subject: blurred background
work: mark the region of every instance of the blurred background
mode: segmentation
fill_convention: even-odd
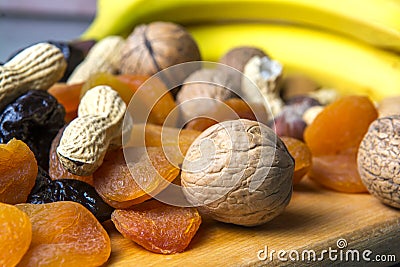
[[[10,54],[19,49],[35,42],[50,40],[72,40],[78,38],[90,24],[95,16],[96,8],[96,0],[5,0],[0,0],[0,62],[4,62]]]

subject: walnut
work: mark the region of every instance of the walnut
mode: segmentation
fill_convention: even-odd
[[[182,116],[185,121],[189,121],[198,117],[212,113],[216,109],[219,102],[226,100],[234,96],[234,91],[238,90],[232,82],[231,76],[226,72],[219,69],[201,69],[191,74],[184,82],[184,84],[177,95],[177,103],[180,107]]]
[[[400,152],[400,114],[386,117],[379,118],[371,124],[367,133],[364,137],[359,147],[357,160],[358,162],[358,170],[363,183],[367,187],[368,191],[384,203],[393,207],[400,208],[400,160],[399,156]]]
[[[183,162],[181,178],[184,193],[189,202],[198,207],[200,211],[206,213],[215,219],[224,222],[247,226],[253,226],[263,224],[280,214],[290,201],[292,190],[292,180],[294,169],[294,160],[283,143],[268,126],[254,121],[242,119],[238,120],[226,121],[212,126],[200,134],[190,147]]]
[[[120,70],[123,73],[127,73],[143,75],[152,75],[171,66],[181,63],[192,61],[197,61],[201,60],[199,49],[196,43],[190,34],[182,27],[176,24],[168,22],[153,22],[147,25],[141,25],[137,26],[127,39],[122,54],[122,60]],[[174,79],[174,84],[176,80],[181,82],[196,69],[189,68],[182,72],[181,77],[166,77],[168,86],[168,79]]]

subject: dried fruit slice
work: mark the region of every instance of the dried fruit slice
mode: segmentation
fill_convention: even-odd
[[[77,115],[78,106],[80,101],[80,94],[83,83],[75,84],[56,83],[47,91],[56,98],[58,102],[64,106],[66,113],[66,121],[70,121],[76,117]]]
[[[56,136],[53,140],[51,145],[49,158],[49,175],[52,180],[63,179],[70,179],[79,180],[87,183],[93,186],[93,177],[92,175],[88,176],[81,176],[75,175],[67,171],[63,166],[59,160],[58,157],[56,150],[61,138],[63,132],[65,128],[66,127],[62,127],[59,131]]]
[[[340,99],[327,106],[315,119],[312,124],[307,127],[304,133],[304,138],[311,151],[313,156],[338,154],[342,151],[353,148],[358,147],[369,126],[378,116],[376,108],[373,104],[367,97],[359,96],[348,96]]]
[[[115,76],[111,74],[107,73],[99,73],[92,75],[83,85],[80,94],[81,97],[89,90],[94,87],[100,85],[107,85],[111,87],[118,92],[121,97],[127,105],[128,105],[135,91],[133,91],[129,85],[126,82],[122,81]],[[144,82],[146,80],[144,79],[140,79],[140,81]]]
[[[26,201],[29,194],[34,185],[38,171],[38,167],[37,162],[33,153],[25,143],[19,140],[12,139],[6,144],[0,144],[0,202],[12,204],[22,203]]]
[[[109,152],[106,156],[102,164],[93,175],[94,179],[94,185],[96,190],[103,200],[113,207],[118,208],[126,208],[134,204],[142,202],[152,197],[146,193],[156,194],[166,188],[178,175],[180,170],[171,164],[165,155],[162,147],[131,147],[124,150],[120,150]],[[124,152],[130,167],[128,167],[124,157]]]
[[[164,127],[149,123],[146,124],[135,124],[132,129],[131,136],[126,146],[131,146],[135,147],[142,146],[152,146],[156,147],[161,146],[168,146],[175,147],[176,150],[182,154],[182,161],[177,164],[182,164],[183,158],[191,144],[197,137],[201,132],[194,130],[181,129],[172,127]]]
[[[181,252],[185,250],[196,233],[201,223],[201,218],[198,212],[195,208],[179,207],[170,206],[154,200],[152,200],[136,206],[128,210],[115,210],[112,215],[112,220],[118,231],[126,238],[130,239],[148,250],[156,253],[167,254],[171,254]]]
[[[176,104],[172,95],[163,82],[159,79],[153,77],[145,83],[143,83],[147,80],[145,76],[132,75],[128,74],[118,76],[118,79],[127,83],[132,89],[135,94],[128,108],[130,112],[134,114],[134,119],[136,123],[152,123],[160,125],[175,126],[178,116],[178,110],[176,109]],[[143,82],[138,87],[138,80]],[[132,108],[138,112],[132,112]]]
[[[0,227],[1,231],[0,238],[0,266],[15,266],[21,259],[28,249],[31,242],[32,236],[32,226],[29,217],[23,212],[14,206],[3,203],[0,203]]]
[[[202,131],[213,125],[223,121],[238,119],[242,119],[257,120],[256,114],[264,112],[261,107],[254,104],[250,105],[241,99],[237,98],[230,98],[218,104],[215,111],[211,111],[207,118],[205,117],[196,118],[190,121],[185,127],[187,129]],[[261,117],[257,118],[260,119]]]
[[[306,143],[309,147],[313,156],[313,161],[310,176],[313,180],[329,188],[339,191],[353,193],[366,192],[366,188],[363,185],[357,170],[356,156],[359,145],[369,126],[378,116],[377,111],[373,104],[367,97],[359,96],[347,96],[336,101],[326,107],[305,130],[304,137]]]
[[[313,157],[312,163],[312,167],[309,173],[309,177],[324,186],[333,189],[337,191],[349,193],[358,193],[367,192],[366,188],[363,184],[359,175],[357,167],[354,163],[356,160],[356,153],[348,153],[350,154],[331,155],[327,155],[323,156]]]
[[[32,240],[30,248],[20,262],[21,266],[99,266],[106,262],[111,253],[111,248],[109,236],[102,226],[93,215],[84,207],[80,204],[73,202],[65,201],[45,204],[19,204],[15,206],[25,212],[29,217],[32,223]]]
[[[282,142],[283,141],[292,157],[295,159],[295,165],[293,179],[293,184],[298,184],[303,177],[307,174],[310,169],[312,161],[312,156],[310,151],[306,144],[299,140],[291,137],[284,137],[281,137]]]

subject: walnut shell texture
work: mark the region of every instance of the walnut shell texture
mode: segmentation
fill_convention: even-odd
[[[176,24],[168,22],[154,22],[147,25],[138,25],[127,39],[122,54],[122,59],[120,72],[128,74],[151,75],[176,64],[192,61],[197,61],[201,60],[200,52],[196,43],[190,34],[182,27]],[[194,70],[188,70],[188,73],[182,73],[181,82]]]
[[[181,180],[184,193],[189,202],[196,206],[203,212],[215,219],[224,222],[247,226],[253,226],[262,224],[272,219],[281,213],[290,201],[292,190],[292,180],[294,168],[294,160],[283,143],[268,126],[254,121],[241,119],[219,123],[205,130],[192,144],[185,158],[182,168]]]
[[[223,101],[233,97],[234,95],[234,91],[238,88],[234,88],[235,85],[231,83],[232,80],[230,75],[223,71],[216,69],[201,69],[191,74],[184,82],[184,84],[177,95],[177,102],[181,109],[181,114],[186,121],[196,118],[200,116],[210,114],[216,107],[219,101]]]
[[[400,115],[394,115],[377,119],[371,124],[367,133],[364,137],[359,147],[357,160],[359,173],[363,183],[367,187],[368,191],[384,203],[395,208],[400,208],[400,160],[399,156],[400,152]]]

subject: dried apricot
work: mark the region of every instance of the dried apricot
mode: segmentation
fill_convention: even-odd
[[[81,90],[83,83],[75,84],[56,83],[47,91],[56,98],[58,102],[64,106],[66,113],[66,121],[70,121],[76,117],[77,115],[78,106],[80,101],[80,96]]]
[[[63,132],[65,128],[64,126],[62,129],[61,128],[54,139],[53,139],[50,150],[49,163],[49,175],[52,180],[63,179],[73,179],[82,181],[87,183],[91,185],[93,185],[93,177],[92,175],[88,176],[81,176],[75,175],[67,171],[63,166],[59,160],[58,157],[56,150],[61,138]]]
[[[239,119],[245,119],[254,120],[261,119],[261,116],[257,116],[264,112],[257,104],[252,104],[250,105],[241,99],[237,98],[230,98],[218,104],[215,110],[210,112],[207,117],[202,117],[196,118],[192,120],[186,124],[185,128],[194,130],[203,131],[209,127],[219,122],[230,120]]]
[[[356,156],[359,145],[369,126],[378,116],[377,111],[373,104],[367,97],[359,96],[347,96],[336,101],[326,107],[305,130],[304,135],[305,142],[309,147],[313,156],[313,163],[309,174],[310,178],[327,187],[339,191],[353,193],[362,192],[366,192],[366,188],[363,185],[357,170]]]
[[[38,171],[38,167],[37,162],[33,153],[25,143],[19,140],[12,139],[6,144],[0,144],[0,202],[11,204],[14,204],[26,202],[29,194],[34,185]]]
[[[105,73],[99,73],[92,75],[83,85],[80,94],[81,97],[90,89],[96,86],[101,85],[106,85],[110,86],[115,90],[116,90],[127,105],[128,105],[135,91],[133,91],[129,85],[126,82],[122,81],[115,76],[111,74]]]
[[[176,104],[172,95],[168,90],[164,83],[159,79],[153,78],[135,90],[135,94],[130,105],[129,109],[134,115],[134,119],[136,123],[146,123],[146,122],[160,125],[171,126],[175,126],[179,115],[178,110],[176,108]],[[118,77],[120,79],[132,85],[133,90],[137,85],[137,77],[143,77],[139,76],[126,74]],[[135,111],[132,112],[132,107]]]
[[[311,151],[313,156],[332,154],[338,154],[342,151],[352,148],[358,147],[371,122],[376,119],[378,115],[375,107],[371,101],[366,97],[360,96],[348,96],[340,99],[325,107],[325,108],[315,119],[312,124],[307,127],[304,133],[304,138]]]
[[[30,245],[32,237],[32,226],[29,218],[26,213],[25,213],[14,206],[3,203],[0,203],[0,227],[1,231],[0,238],[0,266],[15,266],[21,259],[28,249]]]
[[[171,146],[176,148],[177,152],[181,152],[182,156],[184,156],[191,144],[197,137],[202,132],[194,130],[182,129],[171,127],[161,126],[149,123],[145,124],[138,124],[134,125],[132,129],[131,136],[126,146],[152,146],[156,147],[161,146]],[[177,163],[180,164],[184,161]]]
[[[32,224],[32,241],[29,249],[20,262],[21,266],[99,266],[106,262],[110,255],[111,251],[110,239],[106,231],[93,215],[84,207],[80,204],[74,202],[64,201],[44,204],[19,204],[15,206],[25,212],[29,217]]]
[[[201,218],[198,212],[195,208],[181,207],[170,206],[154,200],[152,200],[133,207],[128,210],[115,210],[112,214],[112,220],[118,231],[125,237],[133,241],[148,250],[156,253],[167,254],[171,254],[181,252],[185,250],[196,233],[201,223]]]
[[[166,188],[178,175],[180,170],[169,162],[164,153],[162,147],[131,147],[124,150],[120,150],[109,152],[105,157],[102,165],[96,171],[93,175],[94,179],[94,185],[96,190],[106,203],[116,208],[125,208],[144,201],[152,197],[145,192],[155,194]],[[130,166],[128,167],[124,157],[124,153]]]
[[[310,169],[312,161],[312,157],[311,153],[309,149],[305,143],[297,139],[290,137],[286,137],[284,136],[280,138],[283,141],[292,157],[295,159],[295,165],[293,177],[293,184],[298,184],[303,177],[307,174]]]
[[[356,153],[348,153],[350,154],[331,155],[317,156],[312,158],[312,167],[309,173],[309,177],[324,186],[333,189],[337,191],[349,193],[356,193],[367,192],[367,191],[361,180],[360,176],[358,172],[357,165],[353,163],[356,161]]]

